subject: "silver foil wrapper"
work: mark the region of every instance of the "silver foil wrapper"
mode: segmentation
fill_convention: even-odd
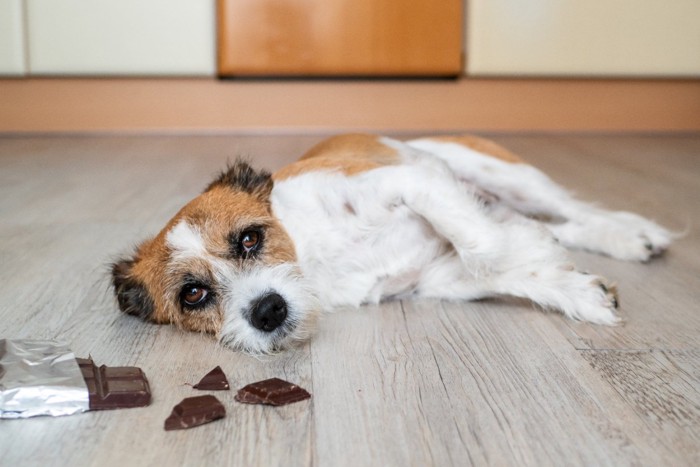
[[[66,345],[54,341],[38,340],[22,340],[0,339],[0,418],[25,418],[42,415],[59,416],[82,412],[89,410],[89,392],[74,354]]]

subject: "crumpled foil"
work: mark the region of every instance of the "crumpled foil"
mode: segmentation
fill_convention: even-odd
[[[25,418],[42,415],[59,416],[77,413],[89,410],[89,392],[73,352],[65,345],[54,341],[38,340],[22,340],[0,339],[0,418]]]

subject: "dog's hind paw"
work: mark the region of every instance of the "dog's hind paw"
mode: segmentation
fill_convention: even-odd
[[[613,212],[601,211],[584,217],[559,224],[547,225],[558,240],[567,247],[582,249],[603,254],[621,260],[645,262],[665,251],[675,237],[673,233],[653,222],[635,214],[626,212]]]
[[[669,246],[673,238],[673,234],[664,228],[648,220],[634,214],[619,211],[611,216],[614,222],[609,225],[610,233],[609,249],[606,253],[615,258],[625,260],[640,261],[644,262],[648,261],[653,257],[662,254]]]

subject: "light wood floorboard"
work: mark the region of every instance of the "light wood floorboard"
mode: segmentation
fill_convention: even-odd
[[[235,156],[245,155],[257,165],[273,170],[294,159],[321,137],[312,135],[288,136],[0,137],[0,338],[52,338],[68,342],[75,353],[109,365],[138,365],[147,373],[153,392],[153,404],[145,408],[87,413],[54,419],[0,420],[0,466],[283,465],[700,465],[700,135],[656,136],[491,135],[537,165],[585,199],[596,200],[609,207],[637,211],[685,234],[666,255],[646,265],[625,263],[580,252],[573,253],[578,264],[618,282],[625,325],[612,328],[576,323],[518,301],[487,300],[478,302],[405,301],[338,311],[323,318],[318,333],[309,343],[276,356],[257,359],[220,347],[211,337],[146,324],[118,312],[108,284],[109,263],[157,230]],[[278,408],[241,405],[232,400],[235,392],[217,393],[229,412],[224,420],[187,431],[165,432],[162,425],[174,404],[195,393],[188,387],[216,365],[221,365],[235,388],[273,375],[297,382],[313,394],[311,401]]]

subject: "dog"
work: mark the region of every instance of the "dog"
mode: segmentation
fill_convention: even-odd
[[[421,298],[471,300],[502,296],[526,298],[545,309],[558,310],[571,319],[606,325],[618,324],[616,287],[602,277],[577,271],[565,248],[588,250],[622,260],[645,261],[663,252],[672,241],[672,233],[653,222],[629,212],[611,212],[577,200],[542,172],[492,141],[472,136],[422,138],[406,141],[371,135],[352,134],[332,137],[313,147],[297,161],[272,174],[252,169],[245,161],[236,161],[211,182],[202,194],[183,207],[158,234],[112,265],[112,284],[120,310],[155,323],[171,323],[185,329],[214,334],[222,344],[254,354],[273,353],[310,338],[320,313],[342,306],[353,307],[392,299]]]

